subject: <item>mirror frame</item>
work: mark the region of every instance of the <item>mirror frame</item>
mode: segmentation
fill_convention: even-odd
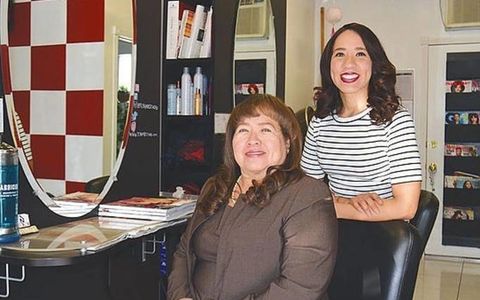
[[[132,80],[127,115],[124,127],[123,136],[117,158],[112,168],[108,179],[101,192],[97,197],[98,201],[86,210],[79,209],[73,213],[60,213],[51,208],[59,207],[40,185],[34,175],[26,156],[18,133],[19,129],[14,119],[15,110],[12,91],[8,32],[9,18],[9,10],[13,2],[12,0],[0,1],[0,47],[1,67],[5,101],[7,114],[11,132],[14,143],[18,150],[19,159],[21,167],[33,191],[33,194],[43,202],[51,211],[60,216],[65,217],[80,217],[87,214],[101,203],[117,178],[118,173],[124,157],[128,140],[128,134],[130,126],[136,76],[137,52],[137,35],[136,12],[136,0],[131,0],[133,33],[132,42]]]

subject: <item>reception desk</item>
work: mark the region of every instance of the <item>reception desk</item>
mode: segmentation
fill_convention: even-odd
[[[186,219],[168,222],[145,221],[114,218],[95,217],[41,229],[38,233],[24,236],[16,243],[0,245],[0,297],[7,299],[37,300],[48,299],[130,299],[163,299],[170,258],[186,225]]]

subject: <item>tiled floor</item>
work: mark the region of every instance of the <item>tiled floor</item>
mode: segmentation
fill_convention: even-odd
[[[430,256],[426,256],[422,261],[419,269],[414,297],[413,300],[475,300],[480,299],[480,261],[458,258],[447,258]]]

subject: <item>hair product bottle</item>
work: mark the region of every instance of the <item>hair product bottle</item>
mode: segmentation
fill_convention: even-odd
[[[192,102],[192,89],[191,91],[192,79],[188,67],[184,67],[183,69],[183,73],[181,77],[181,88],[182,110],[182,115],[190,115],[193,113],[192,108],[193,107]]]

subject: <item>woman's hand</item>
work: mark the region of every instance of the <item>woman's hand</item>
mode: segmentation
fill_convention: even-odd
[[[360,194],[354,197],[349,200],[349,204],[353,206],[357,211],[364,213],[369,216],[375,215],[380,213],[380,206],[383,206],[384,200],[379,197],[377,193],[363,193],[365,194]]]

